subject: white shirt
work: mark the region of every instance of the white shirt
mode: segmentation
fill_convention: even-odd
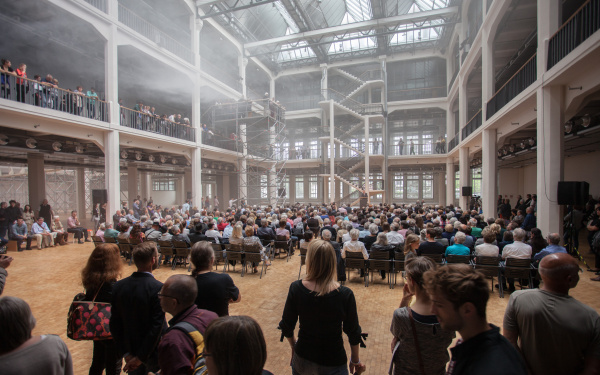
[[[524,243],[520,241],[514,241],[514,243],[505,246],[502,253],[502,259],[510,258],[523,259],[530,259],[532,254],[532,250],[531,246]]]
[[[405,240],[403,236],[399,233],[395,231],[391,231],[387,233],[387,235],[388,243],[396,245],[397,244],[404,243]]]
[[[499,254],[499,249],[496,245],[484,243],[475,247],[475,255],[478,256],[488,256],[497,257]]]
[[[369,258],[369,256],[363,242],[358,241],[348,241],[344,243],[341,253],[342,258],[346,259],[346,255],[345,253],[346,251],[353,252],[362,252],[364,260]]]

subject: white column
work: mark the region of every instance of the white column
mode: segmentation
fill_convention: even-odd
[[[453,138],[455,134],[455,118],[454,113],[452,109],[453,106],[452,103],[449,103],[446,115],[446,132],[447,136],[446,141],[446,149],[447,153],[449,151],[448,142],[453,139]]]
[[[322,99],[327,100],[328,98],[328,91],[327,93],[328,87],[328,71],[327,64],[321,64],[320,67],[322,71],[321,86],[321,91]]]
[[[466,124],[468,120],[467,115],[468,110],[467,93],[467,79],[460,77],[459,82],[459,134],[460,136],[460,131]]]
[[[483,26],[482,31],[482,83],[482,120],[484,124],[487,118],[487,102],[490,100],[494,93],[494,70],[493,47],[493,41],[489,33],[489,29]]]
[[[232,197],[230,190],[230,174],[226,174],[222,176],[222,188],[217,190],[218,192],[219,199],[221,211],[222,211],[227,207],[229,199],[233,198]]]
[[[149,199],[149,198],[151,194],[151,190],[150,192],[151,186],[150,173],[146,171],[141,171],[137,173],[139,173],[140,183],[140,191],[139,193],[141,197],[142,203],[144,199]]]
[[[329,192],[329,198],[330,202],[336,202],[335,195],[335,140],[334,142],[335,136],[335,116],[334,101],[330,99],[329,112],[329,128],[330,132],[329,137],[330,163],[330,168],[329,185],[330,183]]]
[[[447,158],[446,163],[446,205],[454,204],[455,200],[455,166],[452,158]]]
[[[191,192],[191,201],[192,199],[191,207],[196,206],[200,208],[202,205],[202,181],[201,176],[202,168],[201,151],[199,147],[197,147],[191,151],[191,179],[192,183]]]
[[[290,175],[289,178],[289,191],[287,192],[289,199],[289,203],[293,205],[294,204],[296,203],[296,180],[295,176]]]
[[[438,198],[438,203],[441,207],[446,205],[446,186],[445,182],[446,180],[446,176],[444,172],[439,172],[437,175]]]
[[[537,30],[538,46],[536,60],[537,58],[537,72],[538,78],[541,78],[543,74],[547,69],[547,61],[548,43],[550,38],[558,29],[560,25],[562,0],[537,0]]]
[[[471,186],[470,178],[469,177],[470,173],[469,154],[469,147],[461,147],[459,150],[459,168],[460,184],[461,190],[460,195],[459,206],[464,210],[468,210],[468,201],[469,197],[462,197],[462,187]]]
[[[186,199],[189,199],[189,194],[190,196],[193,189],[192,172],[192,170],[191,169],[186,169],[184,172],[184,203]]]
[[[105,184],[107,191],[107,216],[110,217],[120,208],[120,175],[119,152],[119,132],[116,130],[110,130],[105,133],[104,140],[105,170]]]
[[[246,98],[247,91],[246,84],[246,67],[248,63],[249,60],[243,56],[241,52],[238,56],[238,61],[239,73],[241,84],[241,88],[242,98]]]
[[[87,215],[85,195],[85,167],[78,167],[75,169],[76,177],[77,203],[76,208],[77,206],[78,217],[82,219],[86,219]]]
[[[364,134],[365,138],[365,142],[364,144],[365,148],[364,152],[365,158],[365,192],[367,195],[367,199],[370,203],[370,198],[369,194],[370,190],[370,174],[369,155],[370,157],[369,150],[369,135],[370,119],[369,115],[364,117],[365,125]]]
[[[184,176],[180,175],[175,179],[175,186],[176,192],[175,205],[177,206],[181,205],[185,202],[184,183]]]
[[[563,89],[559,86],[538,87],[537,94],[537,214],[537,226],[544,235],[553,232],[560,233],[562,226],[562,217],[560,213],[560,207],[557,202],[557,188],[558,182],[563,180],[563,153],[564,143],[562,101]]]
[[[276,87],[275,83],[276,78],[271,78],[269,82],[270,83],[269,88],[269,98],[271,98],[275,97],[276,93],[275,92],[275,87]]]
[[[138,194],[138,171],[136,165],[129,164],[127,168],[128,182],[128,207],[133,207],[133,202],[136,198]]]
[[[276,204],[278,196],[277,185],[277,178],[275,161],[273,160],[269,168],[268,175],[268,192],[269,202],[274,208]],[[275,150],[276,140],[276,130],[275,126],[269,126],[269,146],[273,149],[273,153],[278,152]]]
[[[496,207],[497,203],[496,199],[497,195],[497,129],[484,129],[482,135],[482,190],[481,194],[483,214],[487,218],[497,216]]]
[[[246,128],[246,124],[239,124],[240,134],[240,140],[242,143],[241,169],[239,172],[240,177],[239,182],[240,195],[237,199],[244,199],[248,205],[248,186],[247,163],[247,146]]]
[[[36,218],[39,213],[39,208],[43,200],[46,199],[46,186],[44,166],[44,154],[39,154],[30,153],[27,155],[28,171],[28,181],[29,201],[31,206],[35,211]]]

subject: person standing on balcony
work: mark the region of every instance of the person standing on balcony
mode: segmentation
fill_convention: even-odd
[[[93,86],[88,92],[87,90],[87,97],[89,97],[87,105],[88,107],[88,117],[94,119],[96,118],[96,100],[98,96]]]
[[[81,86],[77,86],[77,88],[75,92],[74,100],[75,106],[75,114],[79,116],[82,114],[84,105],[83,102],[83,96],[84,98],[85,94],[83,91],[83,87]]]
[[[402,137],[401,137],[398,143],[399,151],[399,155],[403,155],[404,141]]]
[[[437,154],[441,153],[441,137],[439,137],[436,142],[435,153]]]
[[[374,138],[373,143],[373,154],[378,154],[379,152],[379,142],[378,138]]]
[[[415,154],[414,145],[415,147],[413,140],[411,140],[410,143],[410,155],[415,155]]]
[[[17,76],[21,77],[23,78],[17,78],[16,82],[17,96],[17,101],[22,102],[20,103],[25,103],[25,94],[29,89],[27,81],[27,76],[26,71],[27,65],[21,62],[15,72]]]
[[[441,153],[446,153],[446,141],[445,137],[441,137]]]

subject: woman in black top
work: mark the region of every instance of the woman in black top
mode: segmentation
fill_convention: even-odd
[[[359,344],[361,340],[361,328],[359,324],[355,298],[352,290],[339,284],[336,280],[336,259],[334,250],[330,243],[322,240],[313,240],[309,245],[306,257],[307,279],[295,281],[291,284],[280,324],[283,335],[288,339],[292,349],[292,374],[297,375],[308,373],[325,373],[348,374],[347,358],[343,343],[342,330],[347,334],[351,347],[350,372],[356,374],[364,372],[367,368],[359,359]],[[297,342],[293,331],[299,318],[300,328]]]
[[[105,243],[97,246],[92,252],[82,272],[82,283],[86,291],[86,301],[90,301],[103,302],[110,302],[112,298],[112,290],[114,284],[121,273],[122,263],[117,245]],[[99,340],[93,342],[93,354],[92,363],[89,372],[90,375],[102,375],[103,371],[106,370],[106,375],[116,374],[120,374],[122,361],[117,354],[115,344],[113,339],[107,340]]]

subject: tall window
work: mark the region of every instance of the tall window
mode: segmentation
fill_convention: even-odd
[[[404,199],[404,176],[401,172],[396,172],[393,176],[393,194],[394,198],[400,199]]]
[[[433,199],[434,196],[433,191],[433,175],[429,174],[424,174],[423,177],[423,194],[422,198],[425,199]]]
[[[309,198],[314,199],[318,198],[318,180],[317,175],[311,175],[309,178]]]
[[[432,149],[433,135],[431,134],[423,134],[422,137],[422,154],[433,154]]]
[[[417,174],[407,174],[407,199],[419,199],[420,188],[419,187],[419,175]]]
[[[304,199],[304,177],[302,176],[296,176],[296,198],[299,199]]]
[[[261,199],[267,199],[268,197],[268,179],[267,175],[261,175],[260,178],[260,193]]]
[[[314,141],[311,141],[309,146],[310,150],[310,158],[318,158],[318,147],[317,140],[312,140]]]
[[[482,186],[481,187],[482,181],[482,167],[472,168],[472,188],[473,186],[472,194],[474,195],[481,196]]]
[[[153,181],[153,191],[175,191],[175,179],[171,176],[163,176],[165,177],[154,178]]]

